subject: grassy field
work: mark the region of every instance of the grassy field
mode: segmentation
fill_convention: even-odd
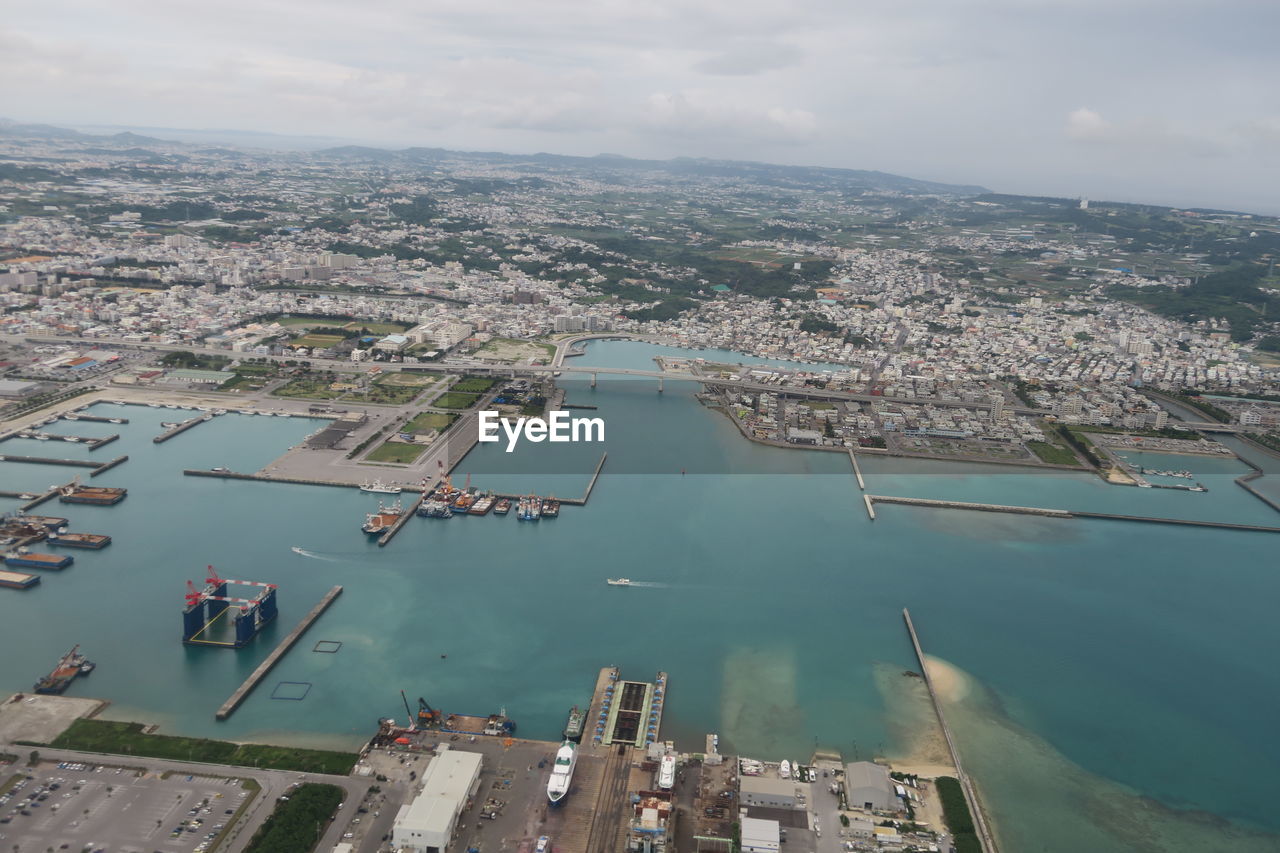
[[[295,339],[291,342],[293,346],[312,348],[328,348],[342,342],[344,338],[337,335],[319,334],[309,333]]]
[[[482,346],[476,353],[479,356],[511,362],[516,362],[532,360],[549,360],[554,356],[556,347],[552,344],[514,339],[504,338],[494,338]]]
[[[1046,463],[1078,466],[1080,463],[1072,451],[1059,445],[1038,441],[1029,441],[1026,446],[1042,461]]]
[[[429,412],[422,412],[406,424],[401,431],[411,433],[425,433],[431,431],[442,432],[450,426],[459,416],[455,414],[448,414]]]
[[[142,734],[142,724],[94,719],[78,719],[49,745],[57,748],[166,759],[192,761],[290,771],[317,772],[347,775],[358,757],[351,753],[236,743],[198,738]]]
[[[304,399],[327,400],[337,399],[343,392],[330,390],[328,381],[302,377],[293,380],[271,393],[275,396]]]
[[[388,440],[365,456],[365,461],[374,462],[386,462],[402,464],[412,464],[427,448],[423,445],[412,444],[393,440]]]
[[[475,404],[479,399],[479,395],[448,391],[431,404],[438,408],[451,409],[465,409]]]
[[[465,376],[452,386],[451,390],[459,392],[470,393],[482,393],[489,390],[495,383],[494,380],[482,377],[469,376]]]

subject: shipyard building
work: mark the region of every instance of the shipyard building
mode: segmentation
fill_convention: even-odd
[[[419,853],[442,853],[454,835],[459,817],[469,801],[478,792],[482,762],[481,754],[446,750],[432,759],[422,778],[422,789],[411,802],[401,807],[394,822],[392,840],[394,848]]]

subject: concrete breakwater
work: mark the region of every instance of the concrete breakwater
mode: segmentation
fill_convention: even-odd
[[[225,720],[238,708],[258,684],[293,646],[306,630],[321,616],[343,591],[343,586],[334,586],[321,600],[290,632],[262,663],[253,672],[215,713],[216,720]]]

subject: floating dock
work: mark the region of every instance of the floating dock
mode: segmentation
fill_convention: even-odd
[[[40,553],[28,553],[24,554],[12,554],[3,558],[6,566],[25,568],[36,568],[50,570],[60,570],[72,564],[74,560],[72,556]]]
[[[110,544],[112,539],[109,535],[82,533],[64,533],[60,534],[52,532],[47,537],[48,545],[95,550],[100,550]]]
[[[343,591],[343,586],[334,586],[308,614],[294,628],[215,713],[215,719],[222,720],[229,718],[257,685],[292,647],[307,629],[321,616]]]
[[[104,463],[89,473],[91,478],[96,477],[104,472],[108,471],[125,462],[129,459],[128,455],[123,455],[113,459],[106,463]]]
[[[0,587],[16,589],[28,589],[36,585],[41,581],[38,575],[0,570]]]
[[[200,423],[211,419],[212,415],[207,414],[194,416],[182,422],[153,438],[153,443],[160,444],[194,427]]]
[[[127,489],[108,487],[73,486],[63,490],[58,499],[64,503],[106,506],[120,503],[127,495]]]
[[[67,413],[60,416],[66,420],[77,420],[89,422],[104,423],[128,424],[130,419],[119,417],[109,417],[99,416],[77,413]]]
[[[925,656],[908,609],[904,607],[903,615],[939,724],[944,736],[956,773],[957,778],[961,785],[983,853],[997,853],[998,849],[993,835],[986,821],[985,814],[982,810],[972,783],[962,767],[951,730],[946,720],[942,706],[938,699],[929,671]]]

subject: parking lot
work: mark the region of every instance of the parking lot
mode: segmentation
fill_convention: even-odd
[[[0,789],[16,776],[16,784],[0,798],[0,849],[26,851],[103,851],[107,853],[204,853],[251,794],[238,779],[155,772],[116,766],[76,763],[43,763],[30,769],[12,766],[3,773]]]

